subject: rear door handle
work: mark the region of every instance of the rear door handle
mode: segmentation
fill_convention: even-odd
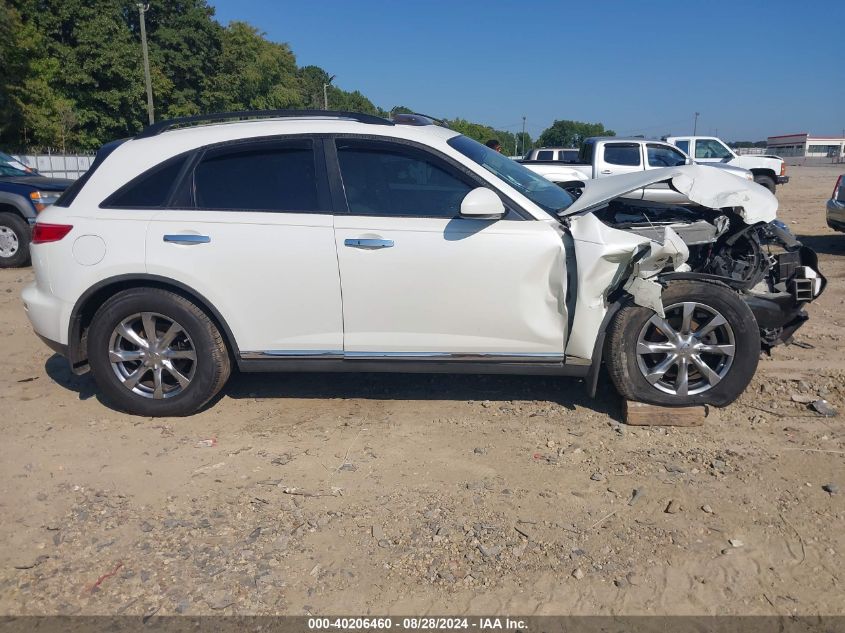
[[[359,238],[355,238],[353,239],[345,239],[344,245],[348,247],[373,250],[386,248],[390,248],[394,246],[394,240]]]
[[[604,174],[612,174],[612,171],[610,170],[603,170],[599,173]]]
[[[163,235],[163,241],[169,243],[188,245],[207,243],[211,241],[209,236],[192,234],[172,234],[172,235]]]

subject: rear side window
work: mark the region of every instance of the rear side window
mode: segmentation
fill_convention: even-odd
[[[675,142],[675,144],[680,150],[687,154],[689,154],[689,141],[685,140],[679,140]]]
[[[312,212],[319,211],[315,158],[311,141],[285,142],[256,144],[218,149],[207,151],[194,170],[193,179],[193,195],[196,208],[215,210]]]
[[[181,156],[167,161],[149,170],[107,198],[101,206],[111,208],[160,208],[166,205],[188,156]]]
[[[537,152],[537,160],[545,161],[547,160],[549,161],[554,160],[554,152],[550,150],[542,150]]]
[[[634,143],[609,143],[604,145],[604,161],[609,164],[625,166],[637,166],[641,165],[639,144]]]

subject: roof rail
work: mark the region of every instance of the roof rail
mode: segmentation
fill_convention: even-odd
[[[395,124],[419,126],[434,125],[439,125],[443,127],[448,127],[444,121],[435,117],[419,113],[394,113],[392,116],[392,120]]]
[[[277,110],[247,110],[196,115],[169,119],[152,124],[146,127],[133,138],[139,139],[157,136],[163,132],[175,127],[188,124],[235,119],[278,118],[283,117],[321,117],[353,120],[363,123],[392,126],[393,122],[378,116],[347,111],[334,111],[303,109],[299,110],[285,109]]]

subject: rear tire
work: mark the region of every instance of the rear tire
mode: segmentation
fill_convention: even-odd
[[[725,406],[731,403],[746,389],[756,370],[760,353],[760,339],[758,326],[751,310],[735,292],[723,285],[711,282],[683,280],[669,283],[662,296],[667,318],[663,321],[651,309],[631,304],[620,309],[610,323],[605,353],[605,359],[612,380],[618,392],[626,399],[664,406],[686,406],[707,404]]]
[[[765,175],[754,175],[754,181],[767,189],[774,194],[776,191],[776,185],[775,181],[772,177]]]
[[[13,213],[3,212],[0,216],[0,268],[8,268],[26,266],[30,260],[29,244],[30,246],[31,233],[28,221]]]
[[[195,413],[217,394],[226,382],[231,372],[231,362],[225,342],[215,324],[203,310],[191,301],[170,291],[156,288],[135,288],[118,293],[103,304],[94,315],[88,334],[88,359],[94,378],[108,401],[118,408],[129,413],[146,416],[181,416]]]

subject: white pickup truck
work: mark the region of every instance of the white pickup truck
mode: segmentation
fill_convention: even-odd
[[[677,137],[668,137],[666,141],[676,146],[695,160],[699,164],[726,164],[747,169],[753,173],[755,182],[765,187],[774,193],[777,184],[786,184],[789,179],[786,173],[786,165],[780,157],[769,155],[738,155],[732,150],[720,139],[715,137],[693,136],[681,136]]]
[[[528,168],[560,186],[577,197],[583,188],[583,181],[647,170],[693,164],[693,160],[673,145],[662,141],[639,138],[593,137],[584,140],[579,152],[578,163],[563,163],[559,161],[524,160],[519,161]],[[686,204],[688,199],[671,188],[664,181],[633,192],[625,197],[660,202]],[[748,170],[720,163],[710,165],[751,181],[755,178]]]

